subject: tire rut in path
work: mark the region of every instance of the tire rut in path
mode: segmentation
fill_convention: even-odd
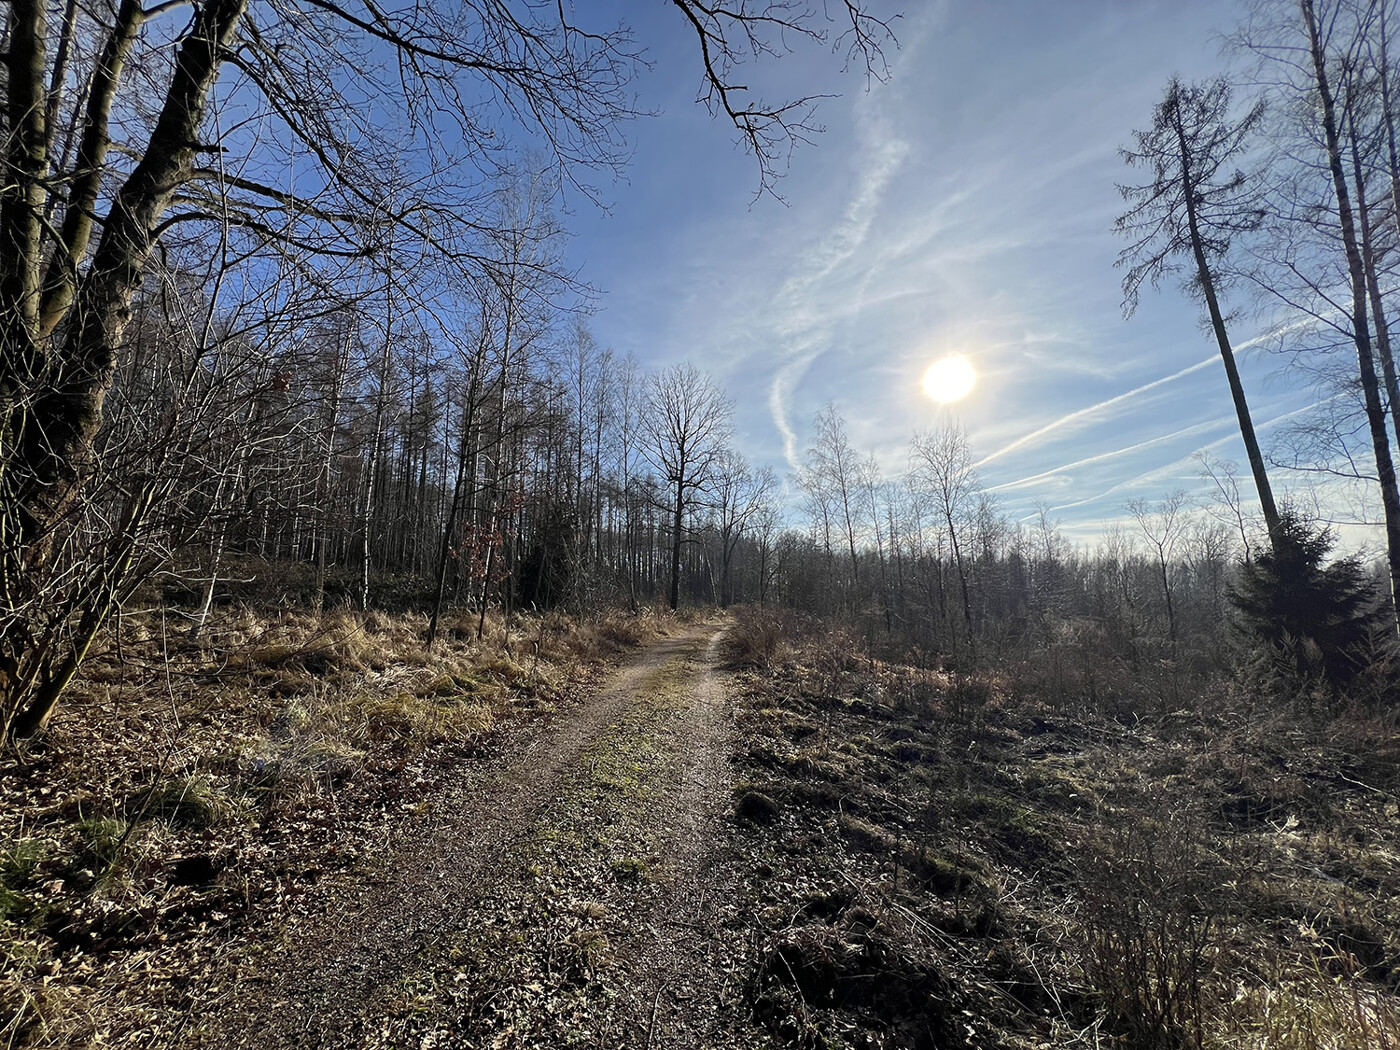
[[[557,717],[522,748],[497,760],[479,783],[436,802],[432,823],[405,821],[384,852],[381,877],[363,874],[349,885],[338,879],[318,892],[317,911],[296,920],[287,933],[286,946],[231,961],[247,971],[230,973],[223,982],[225,991],[195,1009],[204,1012],[202,1046],[260,1048],[361,1046],[372,1036],[381,1003],[403,977],[412,972],[425,945],[463,924],[474,903],[496,876],[492,863],[534,832],[535,816],[554,801],[561,783],[592,742],[628,711],[641,689],[709,636],[705,662],[708,669],[719,635],[714,624],[705,624],[656,644],[634,663],[615,673],[597,695]],[[711,682],[706,670],[701,689]]]

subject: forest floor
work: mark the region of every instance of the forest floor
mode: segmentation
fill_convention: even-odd
[[[432,654],[421,649],[419,625],[383,617],[245,624],[143,665],[139,652],[173,651],[156,620],[90,669],[89,682],[43,741],[0,765],[0,1046],[638,1048],[1238,1047],[1295,1050],[1400,1048],[1400,735],[1393,714],[1255,706],[1223,684],[1156,698],[1099,684],[1094,700],[1009,671],[964,675],[872,659],[854,634],[744,611],[687,624],[655,616],[583,625],[541,620],[529,633],[474,642],[464,622]]]

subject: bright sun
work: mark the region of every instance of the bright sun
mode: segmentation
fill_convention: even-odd
[[[977,375],[969,361],[961,355],[953,355],[944,358],[931,365],[924,374],[922,384],[924,391],[931,399],[941,402],[953,402],[965,397],[976,383]]]

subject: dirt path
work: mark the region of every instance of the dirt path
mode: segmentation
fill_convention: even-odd
[[[562,714],[523,748],[474,773],[444,797],[424,799],[377,856],[353,874],[319,886],[309,909],[278,937],[232,959],[175,1044],[214,1047],[314,1047],[711,1046],[722,1029],[734,1028],[723,969],[712,940],[725,901],[722,868],[731,743],[728,685],[716,662],[722,625],[711,622],[659,643],[612,677],[596,695]]]
[[[637,932],[637,955],[631,962],[634,1013],[650,1008],[644,1044],[653,1048],[721,1046],[736,1022],[729,1009],[738,990],[732,986],[724,948],[717,935],[732,906],[735,881],[726,863],[732,859],[718,842],[717,821],[729,802],[731,775],[730,704],[725,681],[713,671],[720,635],[714,636],[708,645],[706,673],[695,683],[693,703],[681,726],[678,752],[684,761],[676,791],[667,801],[664,848],[668,892],[653,921]]]

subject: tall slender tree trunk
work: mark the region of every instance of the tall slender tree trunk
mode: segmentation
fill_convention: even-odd
[[[1375,366],[1368,320],[1367,285],[1364,263],[1358,242],[1347,179],[1344,171],[1334,98],[1327,73],[1326,62],[1313,0],[1300,0],[1300,9],[1305,22],[1323,120],[1323,131],[1352,292],[1352,328],[1367,419],[1376,464],[1384,514],[1392,603],[1398,631],[1400,627],[1400,495],[1385,422],[1385,413]]]
[[[944,516],[949,530],[950,543],[959,580],[961,603],[964,621],[968,636],[969,644],[975,652],[975,643],[968,576],[960,544],[958,540],[953,517],[950,511]]]
[[[604,525],[601,477],[601,467],[604,415],[602,376],[600,369],[599,387],[595,427],[592,469],[593,551],[592,565],[595,575],[601,571],[603,563],[604,545]]]
[[[336,436],[338,428],[340,409],[352,340],[351,330],[347,327],[342,343],[336,354],[332,378],[331,394],[325,433],[325,442],[317,488],[319,503],[317,510],[316,561],[314,608],[320,612],[324,607],[329,541],[329,525],[332,502],[332,487]]]
[[[491,577],[495,568],[497,545],[496,538],[501,500],[505,430],[505,416],[508,403],[507,392],[510,380],[512,341],[514,336],[515,276],[513,271],[505,293],[505,313],[495,432],[493,443],[492,480],[488,505],[489,509],[486,537],[487,547],[476,640],[483,639]]]
[[[1179,108],[1174,115],[1174,126],[1178,139],[1189,232],[1199,282],[1225,370],[1243,442],[1271,543],[1276,542],[1280,520],[1264,461],[1257,439],[1242,382],[1217,296],[1214,276],[1206,256],[1197,213],[1195,179]]]
[[[855,600],[859,585],[858,557],[855,541],[855,532],[846,482],[843,476],[841,483],[841,491],[843,515],[845,524],[845,530],[851,562],[852,574],[852,599]]]
[[[445,521],[438,557],[436,591],[425,644],[431,649],[436,640],[439,620],[444,601],[449,564],[451,560],[452,539],[455,533],[465,485],[469,458],[469,443],[473,432],[479,370],[474,369],[463,411],[455,477],[451,500]]]
[[[1392,103],[1388,57],[1387,4],[1381,3],[1378,10],[1380,56],[1378,66],[1378,77],[1381,94],[1381,108],[1389,169],[1391,219],[1397,233],[1400,233],[1400,147],[1397,143],[1396,123]],[[1387,402],[1390,407],[1393,425],[1400,446],[1400,382],[1388,337],[1380,351]]]
[[[897,533],[893,509],[893,503],[891,499],[887,504],[888,525],[891,549],[895,564],[898,601],[898,607],[902,621],[907,612],[907,602],[906,595],[902,537]]]
[[[874,532],[881,590],[881,602],[887,637],[892,633],[892,614],[890,589],[885,550],[885,541],[881,531],[874,484],[872,480],[868,487],[872,523]]]
[[[1160,581],[1163,589],[1169,629],[1169,637],[1174,662],[1178,657],[1178,631],[1173,596],[1165,554],[1159,550],[1158,564]]]
[[[1381,376],[1386,395],[1385,401],[1390,408],[1392,429],[1400,448],[1400,386],[1393,358],[1377,263],[1373,231],[1354,113],[1348,110],[1348,123],[1356,196],[1357,218],[1361,237],[1361,253],[1375,333],[1375,350],[1381,366]]]
[[[361,571],[359,605],[361,611],[369,608],[372,553],[372,532],[374,525],[375,491],[384,434],[384,427],[391,360],[393,319],[393,276],[386,270],[386,307],[384,337],[381,354],[372,438],[363,494],[361,521]],[[392,243],[389,248],[390,264],[392,266]]]
[[[671,610],[678,610],[681,566],[683,518],[684,512],[684,481],[677,480],[673,521],[669,602]],[[684,476],[685,464],[682,460],[680,474]]]

